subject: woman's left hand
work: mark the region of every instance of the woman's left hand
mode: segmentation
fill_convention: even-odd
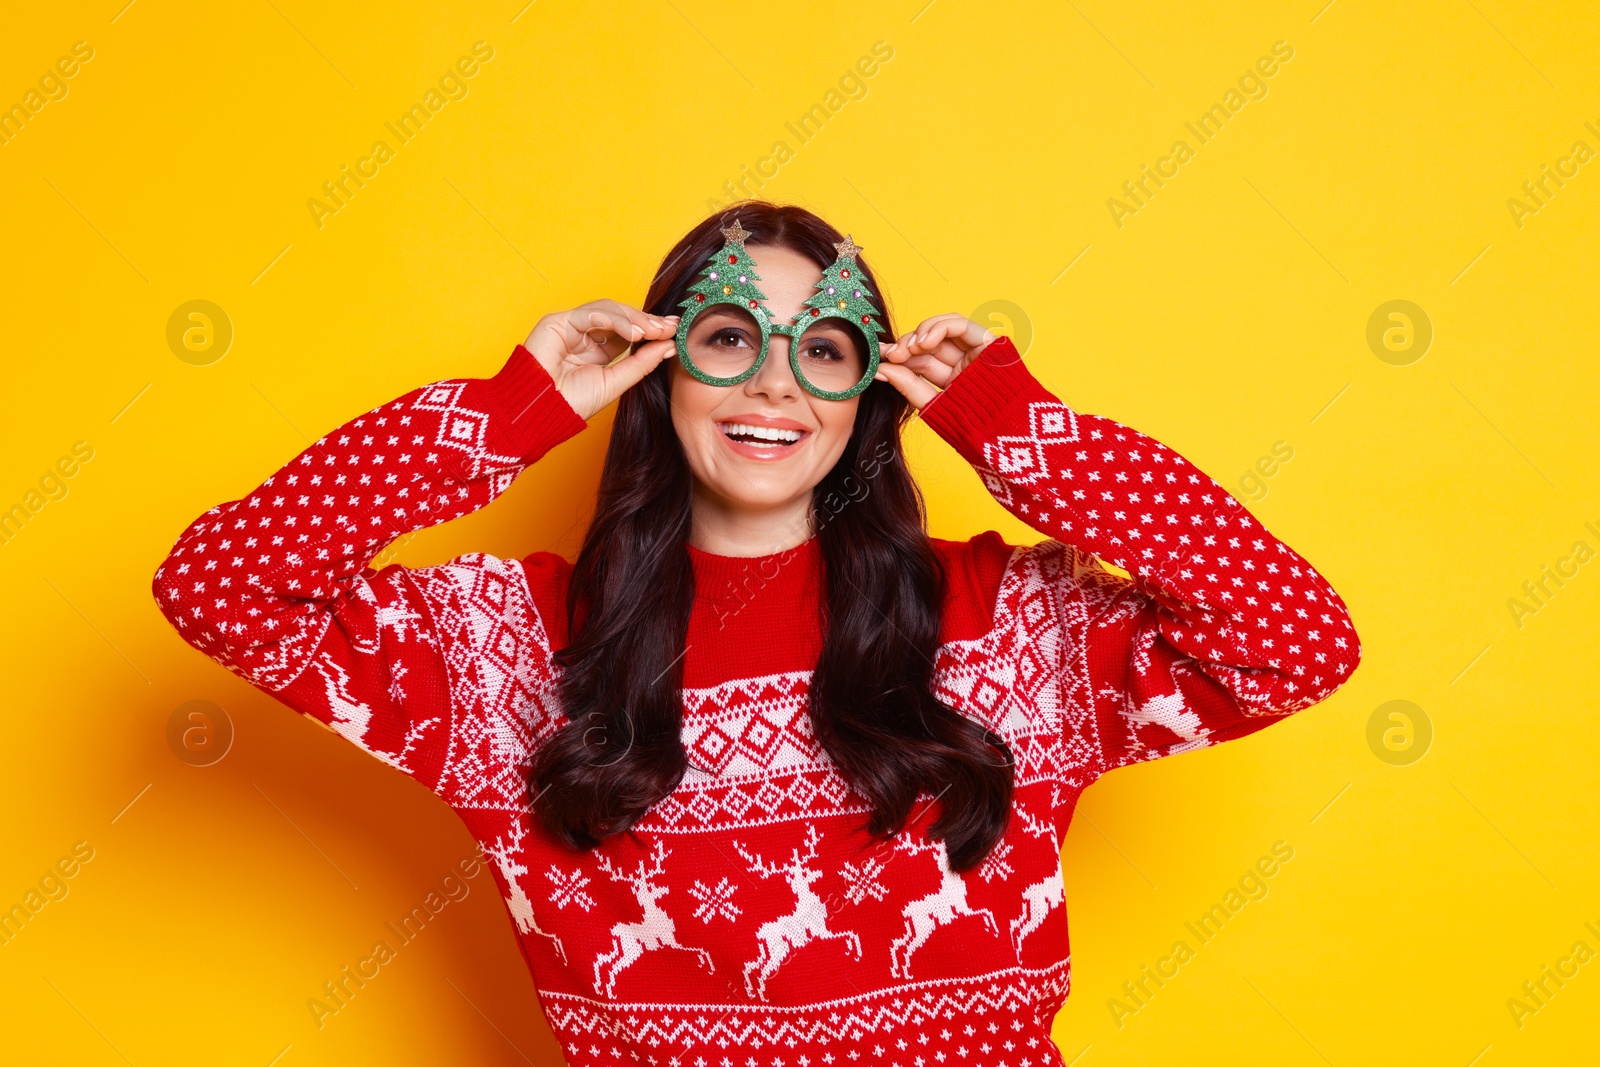
[[[891,344],[881,346],[877,380],[888,381],[916,408],[921,409],[933,400],[996,339],[997,335],[975,322],[958,314],[950,313],[929,318]]]

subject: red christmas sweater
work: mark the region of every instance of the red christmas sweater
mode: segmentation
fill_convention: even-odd
[[[367,566],[395,538],[486,506],[529,464],[586,426],[522,345],[493,378],[445,380],[409,392],[324,436],[243,499],[216,506],[190,524],[153,579],[158,604],[185,641],[434,791],[456,810],[490,858],[548,1019],[573,1065],[644,1064],[685,1067],[808,1067],[838,1064],[1060,1064],[1049,1028],[1068,991],[1070,957],[1059,848],[1081,790],[1110,769],[1245,736],[1329,696],[1357,667],[1361,646],[1341,598],[1306,560],[1273,536],[1218,483],[1162,443],[1110,419],[1075,411],[1041,387],[1001,337],[921,414],[968,461],[1004,507],[1049,539],[1015,548],[991,532],[964,542],[935,541],[950,581],[934,678],[940,699],[1005,737],[1016,758],[1014,811],[1005,836],[977,870],[952,873],[943,844],[925,835],[936,796],[924,796],[917,822],[891,842],[872,843],[860,829],[867,810],[816,742],[807,711],[808,681],[818,653],[819,555],[815,539],[772,557],[728,558],[689,549],[697,588],[684,663],[682,738],[693,769],[634,829],[585,854],[557,844],[532,819],[526,773],[534,748],[563,723],[551,653],[565,644],[568,561],[547,552],[509,560],[474,552],[431,567]]]

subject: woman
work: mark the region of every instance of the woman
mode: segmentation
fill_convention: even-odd
[[[663,260],[641,311],[607,299],[542,318],[496,376],[425,385],[334,430],[244,498],[210,510],[187,529],[154,579],[156,599],[185,640],[245,678],[433,789],[458,811],[490,860],[549,1019],[572,1064],[1059,1063],[1048,1029],[1068,990],[1069,956],[1059,849],[1079,794],[1113,768],[1244,736],[1330,695],[1358,665],[1359,643],[1342,600],[1304,559],[1271,535],[1218,484],[1165,445],[1115,421],[1073,410],[1036,383],[1009,341],[956,314],[934,316],[895,341],[877,283],[849,239],[804,209],[750,201],[696,225]],[[613,400],[619,400],[593,520],[575,565],[547,552],[513,560],[473,553],[434,567],[366,566],[395,537],[475,511]],[[1003,505],[1048,539],[1019,549],[990,532],[963,542],[930,539],[899,436],[913,412],[968,460]]]

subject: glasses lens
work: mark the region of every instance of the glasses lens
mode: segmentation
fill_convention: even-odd
[[[842,392],[858,384],[864,376],[868,360],[868,345],[863,331],[847,319],[836,317],[827,317],[816,320],[801,337],[796,354],[801,375],[813,388],[828,392]]]
[[[761,329],[753,314],[737,305],[718,304],[708,307],[699,313],[690,325],[686,345],[690,359],[705,374],[719,378],[731,378],[747,372],[756,362],[761,350]]]

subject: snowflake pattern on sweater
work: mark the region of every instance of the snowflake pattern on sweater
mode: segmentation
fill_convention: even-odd
[[[1270,533],[1221,486],[1168,447],[1116,421],[1075,411],[1043,389],[1001,337],[921,414],[973,466],[994,498],[1048,539],[1016,548],[989,533],[965,542],[935,541],[950,580],[934,680],[941,700],[1004,736],[1016,757],[1016,791],[1008,832],[977,870],[953,873],[943,845],[924,834],[936,796],[923,795],[917,822],[890,842],[871,842],[860,830],[867,806],[842,780],[813,734],[806,703],[819,637],[793,625],[797,612],[815,612],[820,555],[813,540],[780,556],[741,561],[690,550],[698,592],[684,668],[682,737],[692,768],[633,830],[583,854],[550,840],[532,817],[527,775],[534,748],[562,724],[552,655],[565,641],[566,560],[544,552],[513,560],[472,553],[433,567],[367,566],[393,539],[486,506],[529,464],[585,426],[522,345],[495,377],[432,383],[356,418],[315,443],[246,497],[211,509],[188,526],[154,577],[156,601],[183,638],[220,664],[432,789],[456,810],[484,849],[521,940],[545,1013],[573,1065],[649,1064],[661,1067],[807,1067],[840,1063],[1058,1065],[1049,1027],[1069,990],[1070,958],[1059,850],[1079,794],[1113,768],[1242,737],[1329,696],[1358,665],[1361,648],[1345,606],[1320,573]],[[738,599],[734,627],[725,622],[730,589]]]

